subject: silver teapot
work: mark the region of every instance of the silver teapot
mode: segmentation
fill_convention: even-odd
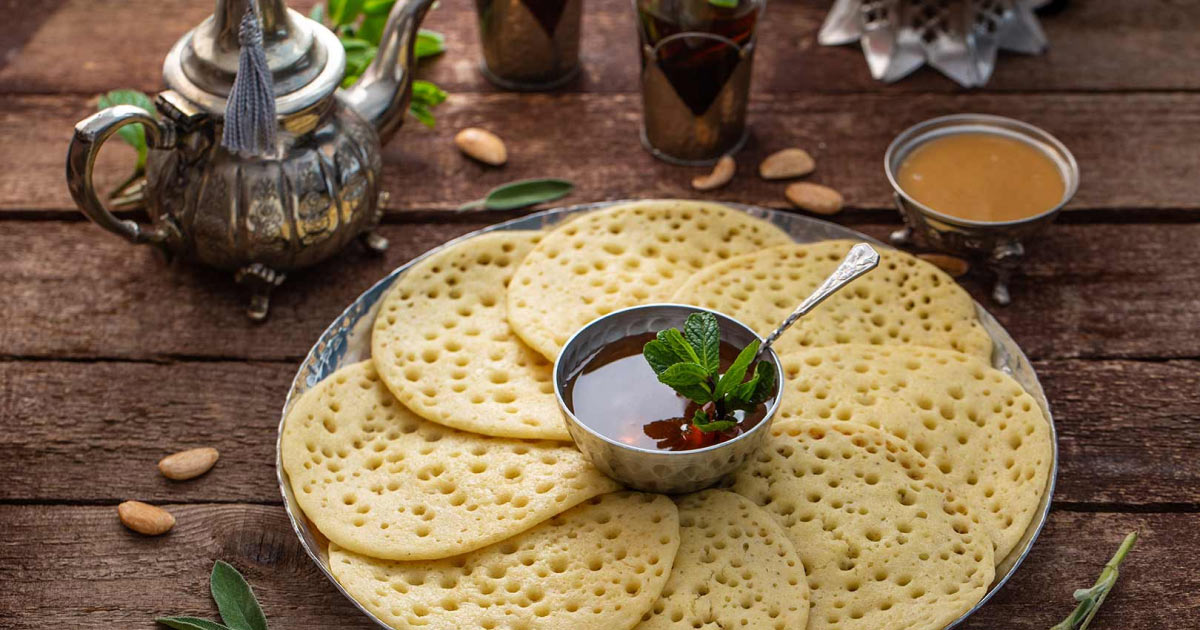
[[[268,314],[270,291],[284,280],[286,272],[318,263],[358,238],[373,252],[387,248],[387,241],[373,232],[383,211],[381,145],[402,125],[408,106],[416,35],[421,21],[434,0],[398,0],[390,13],[376,57],[353,87],[339,89],[345,70],[345,52],[338,38],[323,25],[287,8],[281,0],[217,0],[215,13],[176,43],[163,63],[166,89],[155,97],[158,119],[137,107],[118,104],[77,123],[68,154],[66,174],[70,191],[80,210],[95,223],[133,243],[155,245],[171,258],[180,258],[234,272],[236,280],[253,291],[247,315],[261,321]],[[238,73],[241,50],[238,28],[250,11],[255,21],[270,78],[266,101],[272,93],[276,125],[270,129],[273,144],[266,155],[248,155],[221,146],[226,107]],[[144,202],[150,221],[144,224],[116,217],[102,202],[93,184],[93,166],[102,144],[123,126],[137,123],[144,127],[148,146]]]

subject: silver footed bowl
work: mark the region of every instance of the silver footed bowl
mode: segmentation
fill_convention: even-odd
[[[775,391],[763,419],[744,433],[730,440],[695,450],[671,451],[644,448],[627,444],[604,435],[578,418],[564,401],[564,391],[569,381],[602,348],[625,337],[672,328],[682,329],[688,316],[700,312],[709,312],[717,318],[721,339],[741,349],[756,340],[763,341],[754,331],[740,322],[718,312],[693,306],[674,304],[652,304],[633,307],[613,312],[596,319],[578,331],[565,343],[553,369],[556,397],[567,422],[568,431],[583,454],[603,473],[634,489],[670,494],[692,492],[713,485],[725,475],[740,467],[762,444],[781,399],[783,386],[782,367],[774,350],[769,349],[762,359],[773,362],[777,375]]]

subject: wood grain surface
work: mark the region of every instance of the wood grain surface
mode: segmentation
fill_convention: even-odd
[[[426,24],[445,33],[450,51],[417,71],[452,92],[433,130],[409,123],[385,149],[384,187],[393,194],[382,231],[393,247],[381,257],[354,247],[321,267],[296,274],[276,293],[270,321],[254,326],[242,316],[244,296],[223,273],[167,263],[150,250],[126,244],[81,219],[64,187],[63,160],[73,124],[94,110],[96,94],[114,88],[161,89],[161,59],[172,43],[211,11],[211,0],[0,0],[0,223],[0,532],[0,628],[154,628],[153,617],[168,614],[215,615],[206,580],[214,559],[228,560],[247,573],[275,628],[370,628],[366,620],[318,572],[297,541],[282,508],[273,462],[279,411],[299,362],[322,331],[356,296],[388,272],[443,241],[521,213],[453,212],[458,205],[505,181],[534,176],[566,176],[578,184],[568,203],[643,197],[700,197],[687,184],[699,170],[658,164],[636,142],[640,115],[632,13],[627,0],[586,0],[582,77],[554,94],[501,93],[480,77],[472,3],[444,0]],[[819,161],[812,179],[845,193],[850,210],[832,219],[880,239],[899,226],[882,171],[882,153],[897,131],[930,116],[965,111],[1010,115],[1045,127],[1071,147],[1081,165],[1082,186],[1063,217],[1035,244],[1007,309],[989,304],[989,274],[975,268],[960,282],[997,316],[1031,358],[1048,395],[1059,433],[1060,469],[1052,517],[1029,558],[1013,580],[964,628],[1046,629],[1068,614],[1073,589],[1089,585],[1126,532],[1137,529],[1142,537],[1092,629],[1192,630],[1200,626],[1200,352],[1200,37],[1200,4],[1177,1],[1076,0],[1042,21],[1052,46],[1045,56],[1002,55],[987,90],[965,91],[927,68],[892,86],[872,82],[858,46],[820,47],[814,37],[829,1],[772,0],[761,29],[750,114],[753,135],[731,186],[703,197],[786,208],[782,184],[763,182],[752,174],[763,155],[789,145],[803,146]],[[511,161],[503,170],[480,166],[459,156],[449,138],[467,124],[487,127],[507,139]],[[143,538],[119,526],[114,505],[130,498],[166,505],[179,519],[176,529],[162,538]],[[195,481],[168,482],[154,466],[166,454],[199,445],[221,449],[217,467]],[[102,155],[97,179],[107,186],[127,174],[132,152],[116,144]],[[306,13],[313,0],[291,3]]]

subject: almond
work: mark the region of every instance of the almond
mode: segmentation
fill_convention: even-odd
[[[814,213],[826,215],[835,214],[842,209],[844,202],[843,196],[836,190],[822,185],[804,182],[798,182],[788,186],[785,192],[786,197],[796,206]]]
[[[218,460],[219,454],[215,448],[205,447],[182,451],[165,457],[159,461],[158,468],[165,477],[175,480],[185,480],[197,477],[211,469]]]
[[[930,263],[944,271],[952,277],[957,278],[967,273],[969,269],[969,263],[964,259],[950,255],[934,253],[918,254],[918,258]]]
[[[495,134],[485,129],[474,127],[469,127],[461,130],[454,137],[455,144],[465,155],[484,163],[495,166],[503,165],[507,160],[507,151],[504,142]]]
[[[118,506],[118,514],[123,525],[135,532],[149,536],[158,536],[168,531],[175,525],[175,518],[168,512],[161,508],[137,501],[125,501]]]
[[[759,173],[762,178],[770,180],[800,177],[811,173],[815,168],[815,161],[805,150],[798,148],[787,148],[774,153],[764,159],[759,168]]]
[[[697,190],[704,191],[713,190],[722,187],[731,181],[736,170],[736,163],[731,156],[727,155],[721,157],[715,165],[711,173],[697,177],[692,180],[692,187]]]

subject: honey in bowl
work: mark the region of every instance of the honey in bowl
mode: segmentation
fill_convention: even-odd
[[[983,132],[968,132],[942,135],[921,143],[904,158],[897,171],[898,186],[913,200],[942,214],[977,222],[1003,222],[1020,220],[1039,215],[1059,205],[1064,199],[1066,185],[1060,166],[1043,151],[1034,145],[1007,135]]]

